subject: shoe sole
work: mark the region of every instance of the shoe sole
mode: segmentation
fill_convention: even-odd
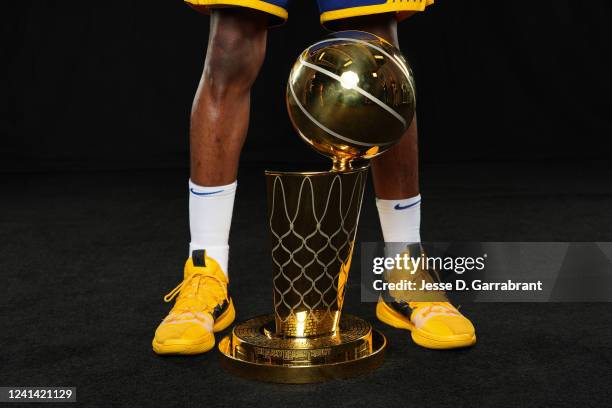
[[[413,341],[420,346],[430,349],[450,349],[468,347],[473,346],[477,340],[475,334],[471,335],[438,336],[433,335],[420,329],[416,328],[412,322],[404,316],[391,308],[383,302],[378,302],[376,309],[376,315],[379,320],[386,324],[396,328],[409,330]]]
[[[191,355],[204,353],[211,350],[215,345],[215,335],[209,332],[209,336],[196,343],[182,344],[170,344],[160,343],[153,339],[152,344],[153,351],[157,354],[162,355]],[[213,328],[213,332],[216,333],[222,331],[231,325],[235,319],[235,309],[231,298],[228,309],[216,319]]]

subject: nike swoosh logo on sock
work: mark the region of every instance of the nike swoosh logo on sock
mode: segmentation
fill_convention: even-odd
[[[394,208],[396,210],[403,210],[414,206],[420,203],[422,201],[420,200],[416,202],[405,206],[401,206],[400,204],[396,204]]]
[[[190,190],[194,195],[201,196],[206,196],[216,194],[224,191],[225,190],[220,190],[209,192],[198,192],[191,188]]]

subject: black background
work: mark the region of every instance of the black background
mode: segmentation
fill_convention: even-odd
[[[462,304],[461,311],[475,323],[479,342],[474,348],[444,352],[421,349],[403,332],[377,322],[373,304],[360,302],[360,262],[353,261],[344,310],[370,320],[390,340],[383,367],[369,374],[349,380],[293,387],[242,380],[220,370],[215,351],[192,357],[157,357],[150,348],[154,330],[170,308],[161,297],[180,282],[189,239],[187,200],[189,110],[203,64],[209,21],[178,1],[23,1],[1,1],[0,170],[0,386],[76,386],[81,406],[332,406],[543,407],[609,406],[611,398],[612,364],[612,309],[609,303],[521,304]],[[422,164],[422,236],[425,241],[612,241],[612,179],[609,102],[610,88],[610,11],[605,1],[541,1],[523,2],[438,0],[434,6],[400,25],[400,42],[416,73]],[[230,275],[238,322],[272,310],[270,261],[263,169],[290,164],[302,170],[324,169],[330,165],[294,136],[284,107],[284,87],[290,66],[301,49],[323,36],[314,1],[293,1],[289,23],[270,32],[268,57],[253,92],[253,116],[240,172],[230,238]],[[362,242],[382,240],[372,187],[367,185],[357,239]],[[358,245],[353,260],[361,257]]]
[[[89,2],[39,0],[2,2],[4,79],[0,128],[0,170],[24,170],[177,167],[187,167],[189,109],[202,68],[208,34],[208,20],[177,0],[155,2],[119,1]],[[563,159],[580,160],[607,159],[612,152],[609,98],[611,89],[609,55],[610,49],[609,4],[602,1],[535,1],[519,8],[514,2],[442,1],[400,25],[400,43],[416,73],[422,158],[425,163],[434,162]],[[293,1],[288,24],[270,31],[266,62],[254,88],[251,127],[243,158],[247,163],[295,160],[306,162],[318,159],[295,137],[284,107],[284,87],[290,66],[300,51],[326,33],[319,25],[315,1]]]

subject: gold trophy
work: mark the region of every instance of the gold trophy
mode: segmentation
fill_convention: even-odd
[[[398,49],[383,39],[367,32],[346,31],[336,33],[306,49],[293,66],[288,82],[286,100],[292,122],[302,138],[316,150],[334,161],[330,172],[284,172],[266,171],[269,225],[272,247],[274,314],[256,317],[235,326],[230,334],[219,342],[222,366],[234,374],[258,380],[286,383],[307,383],[358,375],[382,364],[387,339],[367,322],[357,317],[341,314],[369,164],[366,160],[382,153],[399,140],[410,124],[415,112],[414,82],[410,68]]]

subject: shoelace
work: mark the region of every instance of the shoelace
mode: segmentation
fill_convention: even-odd
[[[170,302],[178,295],[182,293],[183,289],[188,287],[198,277],[197,288],[194,296],[188,295],[182,299],[188,299],[195,298],[202,301],[198,296],[201,286],[201,281],[204,279],[209,279],[214,281],[222,288],[225,295],[224,300],[229,300],[227,290],[227,284],[217,277],[199,272],[194,272],[167,294],[163,297],[166,303]],[[214,309],[215,306],[222,302],[217,302],[218,299],[214,299],[216,304],[212,305],[204,300],[207,309]],[[191,310],[192,306],[186,307],[178,307],[179,310]],[[177,300],[177,304],[175,307],[179,306]],[[181,300],[181,296],[179,296],[179,300]]]

